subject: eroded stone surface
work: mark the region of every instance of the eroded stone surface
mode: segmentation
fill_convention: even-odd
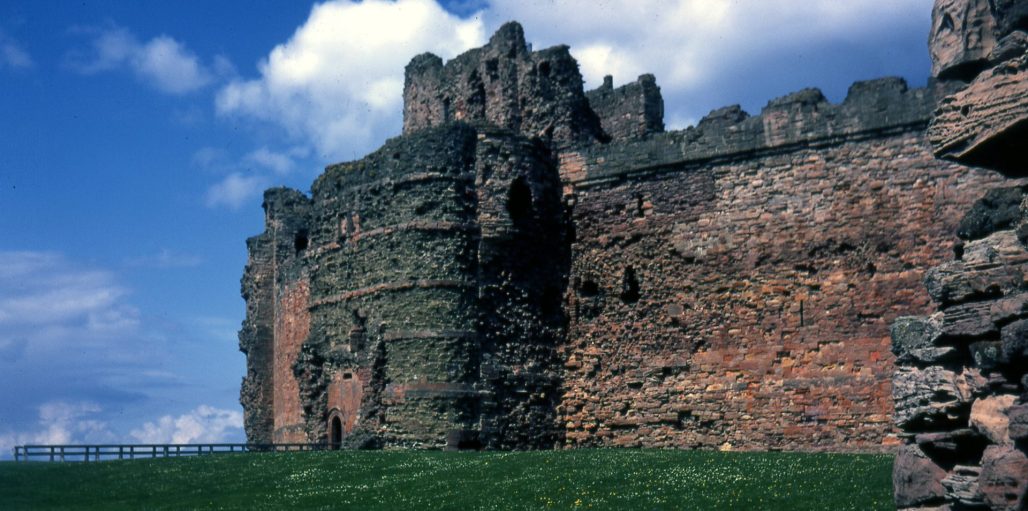
[[[1024,181],[986,193],[963,218],[956,234],[968,242],[957,247],[955,260],[926,271],[925,286],[943,313],[939,344],[958,348],[954,357],[927,362],[911,356],[897,359],[897,376],[910,374],[912,364],[924,371],[954,371],[961,398],[973,400],[966,423],[942,425],[941,431],[917,433],[923,425],[912,421],[903,427],[931,460],[951,468],[941,482],[947,489],[944,503],[958,509],[1024,509],[1028,470],[1025,456],[1028,415],[1023,400],[1028,394],[1028,366],[1025,362],[1028,332],[1028,287],[1025,280],[1028,240],[1028,202],[1024,195]],[[1028,0],[936,0],[930,40],[936,91],[952,93],[942,99],[926,135],[938,157],[988,167],[1015,178],[1028,175],[1028,155],[1023,146],[1028,128],[1028,37],[1024,31],[1028,17]],[[953,392],[948,380],[933,382],[944,397]],[[899,470],[920,470],[909,463]],[[897,500],[898,507],[913,505]]]
[[[901,507],[910,507],[941,503],[946,494],[946,488],[941,484],[947,472],[937,465],[915,446],[905,446],[897,453],[893,473],[893,487],[896,504]]]
[[[952,257],[959,217],[999,176],[933,159],[921,134],[936,102],[932,92],[892,78],[855,83],[843,103],[831,104],[814,88],[774,99],[756,116],[735,108],[718,109],[690,130],[660,132],[656,82],[645,76],[624,87],[585,92],[566,47],[531,52],[517,26],[507,25],[485,46],[446,63],[427,55],[414,58],[407,70],[404,134],[360,161],[330,166],[307,198],[297,192],[290,215],[269,214],[267,230],[252,249],[245,342],[255,374],[243,388],[249,434],[271,436],[276,423],[295,425],[297,408],[288,397],[266,400],[269,389],[293,377],[299,389],[300,428],[309,440],[332,438],[335,418],[353,444],[437,448],[587,446],[710,447],[884,451],[893,443],[891,355],[888,325],[898,315],[927,313],[931,297],[918,286],[923,269]],[[946,374],[949,394],[925,397],[924,387],[940,379],[930,370],[905,391],[920,426],[966,422],[971,399],[985,387],[1012,385],[1010,380],[966,370]],[[967,350],[955,332],[979,336],[994,314],[969,306],[984,294],[954,275],[954,308],[933,346],[905,351],[918,364],[951,363]],[[303,331],[301,283],[307,281],[309,328],[291,365],[286,363]],[[973,241],[960,269],[988,272]],[[258,352],[279,349],[273,371]],[[260,337],[253,325],[281,325]]]
[[[1006,61],[991,69],[983,72],[965,89],[941,100],[937,112],[928,131],[928,137],[940,157],[997,169],[1011,176],[1022,177],[1028,174],[1028,154],[1023,149],[1028,117],[1028,57],[1023,54],[1019,57]]]
[[[996,396],[989,396],[978,399],[972,404],[969,425],[988,438],[992,443],[1000,445],[1008,445],[1012,443],[1009,432],[1009,418],[1007,413],[1016,400],[1016,396],[1010,395],[1000,395]]]
[[[973,78],[977,72],[986,66],[988,58],[996,43],[995,28],[995,20],[988,0],[938,0],[933,7],[929,45],[932,61],[932,75],[941,78]]]
[[[984,500],[993,510],[1006,511],[1017,511],[1023,509],[1028,487],[1028,458],[1023,451],[1009,446],[989,446],[983,456],[981,474],[979,478],[979,490]]]
[[[958,388],[958,378],[955,373],[937,366],[931,366],[924,369],[901,367],[893,376],[893,399],[896,407],[894,419],[899,427],[908,431],[929,430],[959,422],[967,405],[966,395]]]

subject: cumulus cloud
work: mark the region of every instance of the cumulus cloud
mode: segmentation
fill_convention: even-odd
[[[10,431],[0,434],[0,453],[8,455],[15,445],[63,445],[89,443],[110,443],[116,440],[116,436],[109,427],[107,422],[99,419],[102,407],[95,402],[85,401],[76,402],[50,401],[38,406],[38,419],[37,430],[25,432],[16,432]]]
[[[92,74],[124,68],[130,69],[144,82],[165,93],[179,95],[195,91],[213,83],[215,78],[234,71],[230,63],[222,57],[216,58],[210,66],[204,65],[196,55],[181,43],[167,35],[161,35],[144,42],[124,28],[114,27],[101,30],[88,30],[94,34],[91,50],[70,53],[68,57],[71,67],[84,74]]]
[[[775,0],[742,2],[731,0],[610,0],[599,2],[576,0],[554,2],[546,0],[494,0],[486,14],[492,25],[507,19],[517,19],[526,26],[526,31],[544,45],[566,43],[579,61],[587,84],[596,87],[607,73],[614,75],[616,83],[632,81],[641,73],[658,72],[661,85],[670,90],[695,88],[723,74],[728,67],[766,56],[784,48],[805,47],[812,50],[826,40],[862,41],[874,45],[874,34],[893,30],[914,18],[927,18],[932,0]]]
[[[208,188],[205,194],[204,201],[207,207],[214,208],[222,207],[235,210],[259,196],[264,188],[310,165],[311,149],[305,145],[297,145],[283,149],[274,149],[263,146],[241,156],[234,156],[221,148],[205,147],[194,152],[192,159],[193,165],[209,173],[224,175]]]
[[[260,194],[264,188],[268,186],[269,182],[265,176],[259,175],[245,175],[240,172],[233,172],[220,181],[209,188],[205,197],[205,203],[208,208],[226,207],[230,209],[238,209],[245,203]]]
[[[55,445],[137,443],[157,444],[172,443],[210,443],[242,440],[243,417],[241,411],[216,408],[208,405],[201,405],[192,411],[178,416],[166,415],[153,422],[148,422],[124,435],[111,428],[108,422],[102,419],[105,409],[97,403],[90,401],[66,401],[57,400],[46,402],[36,408],[38,420],[35,428],[27,431],[6,431],[0,434],[0,457],[8,457],[15,445]]]
[[[298,140],[311,141],[324,158],[352,158],[372,148],[388,135],[399,132],[404,67],[415,54],[430,51],[447,58],[485,41],[485,28],[480,18],[463,19],[446,11],[432,0],[368,0],[358,3],[338,0],[315,5],[305,23],[299,27],[288,41],[275,47],[258,66],[260,77],[248,80],[234,80],[219,91],[216,102],[218,112],[224,115],[249,117],[279,125]]]
[[[8,68],[9,69],[25,69],[30,68],[34,65],[34,61],[26,50],[17,42],[0,31],[0,69]]]
[[[202,405],[197,408],[185,414],[174,417],[170,415],[163,416],[155,422],[147,422],[141,427],[130,432],[130,436],[136,441],[143,443],[206,443],[223,442],[233,437],[238,437],[242,434],[243,418],[241,411],[220,409],[206,405]]]
[[[295,158],[302,158],[309,155],[309,151],[300,145],[283,152],[275,151],[263,146],[247,155],[246,160],[251,163],[257,166],[271,171],[279,175],[283,175],[288,174],[296,168]]]
[[[322,160],[353,159],[400,131],[402,70],[412,56],[429,50],[445,59],[484,42],[487,34],[509,19],[521,21],[534,48],[567,43],[579,63],[588,88],[600,85],[603,75],[612,74],[616,85],[632,81],[642,73],[655,73],[667,101],[667,124],[682,128],[712,109],[734,102],[751,103],[814,84],[805,77],[830,75],[825,62],[850,72],[838,82],[877,77],[879,69],[897,74],[879,61],[894,57],[887,46],[901,34],[913,34],[922,41],[932,0],[748,0],[571,0],[556,2],[549,0],[466,0],[452,3],[448,13],[432,0],[364,1],[333,0],[316,6],[289,40],[275,47],[258,66],[259,78],[237,79],[220,89],[215,103],[221,115],[249,117],[282,127],[297,140],[312,142]],[[862,55],[830,52],[858,48]]]

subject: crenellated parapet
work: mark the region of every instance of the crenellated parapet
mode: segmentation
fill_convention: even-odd
[[[592,143],[605,139],[599,120],[590,108],[582,87],[582,78],[577,64],[565,45],[532,52],[525,40],[522,27],[513,21],[502,26],[483,47],[470,50],[445,63],[435,55],[423,54],[414,58],[405,70],[403,133],[408,134],[418,130],[455,121],[487,124],[508,129],[527,137],[539,138],[555,149]]]
[[[646,137],[651,134],[664,132],[664,101],[653,74],[643,74],[635,81],[616,88],[613,87],[613,77],[609,75],[605,77],[602,85],[596,89],[586,92],[590,107],[599,117],[604,132],[614,141]]]
[[[612,142],[606,145],[589,146],[563,155],[562,174],[567,181],[581,185],[597,180],[619,178],[641,172],[658,172],[670,166],[702,165],[712,161],[726,161],[751,158],[755,155],[837,144],[888,133],[921,131],[927,124],[935,105],[933,94],[926,88],[909,89],[905,81],[899,78],[885,78],[854,83],[843,103],[831,104],[818,89],[805,89],[770,101],[758,115],[751,116],[736,105],[714,110],[693,127],[682,130],[653,134],[647,138]]]

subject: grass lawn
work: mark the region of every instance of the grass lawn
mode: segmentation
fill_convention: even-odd
[[[458,509],[579,509],[704,510],[708,509],[853,510],[893,509],[891,490],[891,455],[709,452],[661,450],[567,450],[561,451],[502,453],[392,451],[227,454],[201,457],[90,463],[0,463],[0,509],[286,509]]]

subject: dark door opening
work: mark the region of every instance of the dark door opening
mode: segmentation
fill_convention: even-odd
[[[332,450],[336,450],[340,449],[342,438],[342,424],[339,417],[333,417],[330,426],[330,447]]]

